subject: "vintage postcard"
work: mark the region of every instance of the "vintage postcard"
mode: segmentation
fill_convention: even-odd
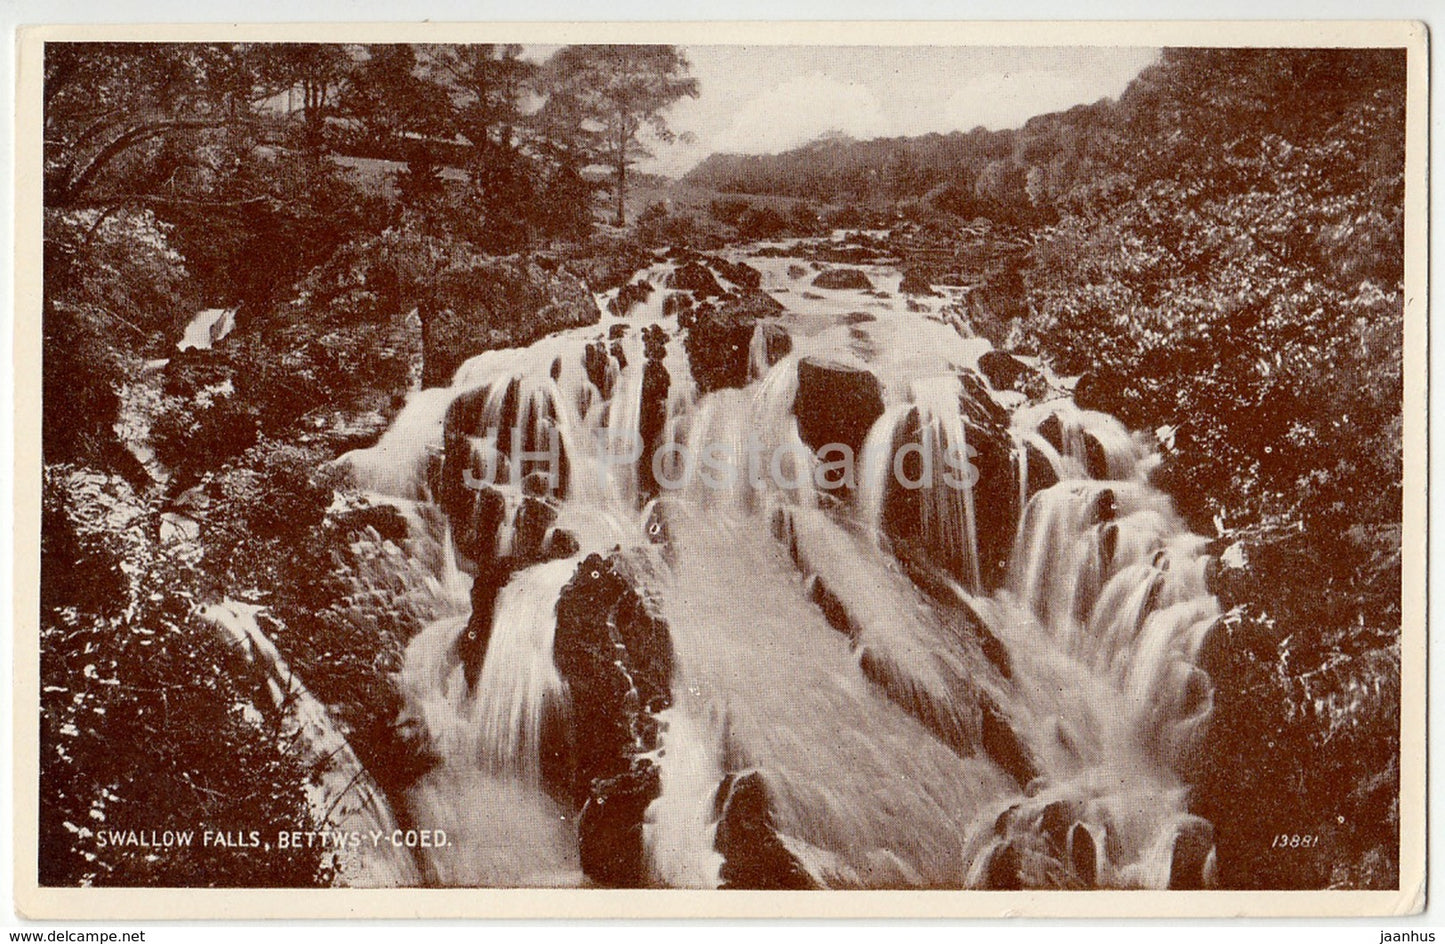
[[[33,27],[21,34],[16,340],[20,398],[16,482],[16,902],[25,917],[1403,915],[1424,907],[1426,35],[1419,23],[1207,24],[511,24]]]

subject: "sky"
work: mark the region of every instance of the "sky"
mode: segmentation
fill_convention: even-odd
[[[679,176],[713,152],[777,153],[836,130],[857,139],[970,130],[980,125],[994,130],[1019,127],[1030,117],[1119,95],[1139,72],[1158,57],[1159,49],[1123,47],[968,47],[794,46],[685,46],[700,88],[700,98],[680,100],[666,114],[674,133],[689,132],[688,140],[671,145],[654,144],[655,159],[639,164],[641,170]],[[542,60],[552,50],[535,46],[524,54]]]

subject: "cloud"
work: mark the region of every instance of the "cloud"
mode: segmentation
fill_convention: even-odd
[[[1143,65],[1132,59],[1122,59],[1113,70],[1114,75],[1101,75],[1098,68],[1089,71],[1021,70],[976,75],[960,86],[941,106],[939,124],[942,128],[969,130],[980,125],[995,130],[1019,127],[1033,116],[1064,110],[1079,104],[1088,104],[1105,97],[1117,97]]]
[[[746,153],[765,153],[781,151],[807,142],[828,131],[838,130],[857,138],[871,138],[895,133],[894,127],[876,93],[861,83],[840,81],[818,72],[789,79],[748,100],[739,107],[730,124],[709,141],[698,141],[712,150]]]

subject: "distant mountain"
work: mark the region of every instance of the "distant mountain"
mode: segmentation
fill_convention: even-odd
[[[1013,212],[1066,189],[1090,163],[1106,127],[1119,119],[1119,105],[1108,99],[1031,119],[1019,130],[991,131],[980,126],[970,131],[858,141],[836,131],[782,153],[768,155],[712,154],[682,178],[687,185],[725,192],[778,195],[829,203],[892,203],[926,196],[963,215],[995,215],[1006,209]],[[1029,179],[1034,180],[1034,193],[1029,192]]]

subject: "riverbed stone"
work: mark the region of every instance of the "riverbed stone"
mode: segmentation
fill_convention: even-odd
[[[862,446],[868,432],[884,411],[881,383],[875,375],[863,368],[806,357],[798,362],[798,388],[793,407],[802,440],[816,452],[829,444],[844,444],[854,452],[855,463],[861,459]]]
[[[681,291],[691,291],[698,299],[723,295],[723,289],[711,271],[699,261],[689,261],[680,265],[666,277],[666,286]]]
[[[724,860],[720,871],[721,887],[727,889],[798,890],[816,888],[815,883],[779,838],[774,823],[769,792],[761,772],[751,771],[744,774],[728,774],[719,785],[715,802],[718,818],[714,846]]]
[[[585,558],[559,596],[553,658],[572,695],[572,782],[560,785],[580,807],[592,794],[594,781],[619,776],[632,768],[634,758],[655,748],[657,733],[655,714],[671,704],[672,647],[668,627],[636,589],[630,566],[619,551],[607,557],[594,553]]]
[[[841,267],[826,270],[819,274],[812,283],[815,287],[833,290],[866,290],[873,289],[873,285],[865,273],[855,268]]]

